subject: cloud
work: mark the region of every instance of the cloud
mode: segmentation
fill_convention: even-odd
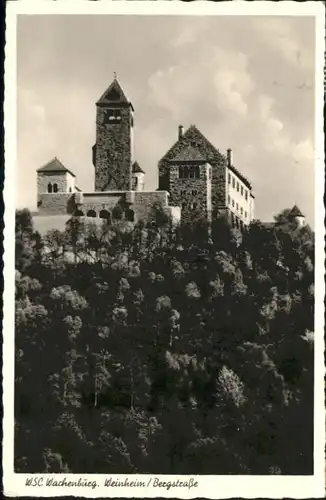
[[[217,93],[217,97],[219,105],[233,112],[242,116],[246,115],[248,110],[247,99],[250,94],[254,91],[255,87],[254,81],[248,71],[248,57],[242,53],[227,51],[223,51],[217,48],[216,53],[216,57],[214,62],[217,67],[214,76],[214,83]]]

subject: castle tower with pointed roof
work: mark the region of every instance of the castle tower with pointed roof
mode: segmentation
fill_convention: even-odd
[[[297,223],[298,227],[303,227],[306,223],[305,217],[303,213],[301,211],[296,204],[292,207],[292,208],[288,214],[288,218],[289,220],[293,220]]]
[[[95,191],[131,191],[132,183],[133,137],[133,105],[128,101],[115,75],[112,83],[96,103],[97,108],[96,117],[96,142],[93,148],[93,162],[95,169]]]

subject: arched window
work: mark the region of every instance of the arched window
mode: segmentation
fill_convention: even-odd
[[[126,218],[126,220],[131,221],[129,222],[134,222],[134,211],[130,209],[128,209],[125,214]]]
[[[108,221],[111,220],[111,215],[109,211],[103,209],[103,210],[100,211],[99,216],[99,217],[103,219],[107,219]]]
[[[97,216],[95,211],[93,210],[89,210],[87,213],[87,217],[95,217]]]
[[[47,187],[47,189],[48,193],[52,193],[52,185],[50,182]]]
[[[69,188],[69,192],[72,192],[72,188],[70,186]]]
[[[84,213],[80,210],[76,210],[74,214],[75,217],[79,217],[84,216]]]
[[[53,185],[53,192],[56,193],[58,192],[58,186],[55,182]]]

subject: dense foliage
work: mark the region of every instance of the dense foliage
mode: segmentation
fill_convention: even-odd
[[[313,466],[313,341],[314,319],[314,239],[310,228],[297,229],[281,213],[274,228],[267,227],[256,220],[244,234],[230,228],[222,218],[214,222],[210,232],[200,223],[190,227],[171,228],[163,213],[156,208],[151,225],[130,227],[123,221],[97,226],[72,218],[64,232],[50,231],[44,238],[34,231],[30,213],[26,209],[16,213],[16,306],[15,469],[20,472],[135,473],[217,474],[311,474]]]

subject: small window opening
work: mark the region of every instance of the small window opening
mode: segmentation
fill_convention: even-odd
[[[90,210],[87,212],[87,216],[90,217],[95,217],[97,216],[95,210]]]

